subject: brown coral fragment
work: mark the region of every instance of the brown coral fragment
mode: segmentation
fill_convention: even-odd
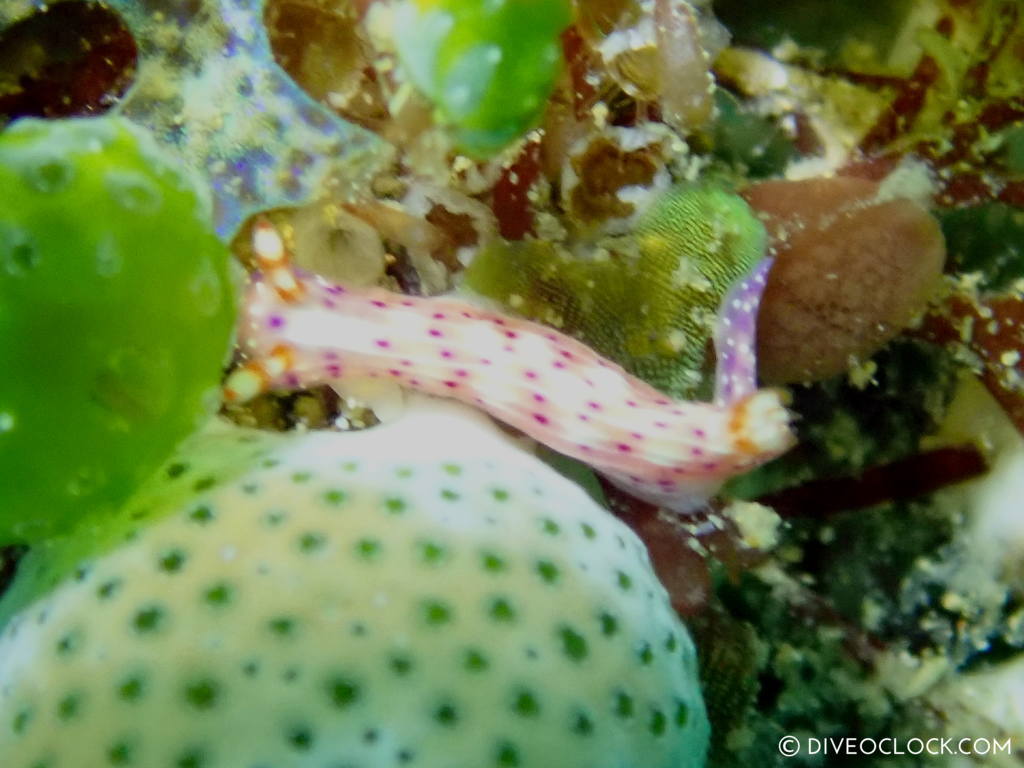
[[[613,218],[625,218],[634,213],[634,204],[621,200],[618,193],[622,188],[638,186],[647,187],[653,183],[661,160],[659,154],[647,146],[628,151],[609,137],[602,136],[592,141],[581,154],[572,158],[571,165],[580,182],[571,190],[569,204],[570,212],[577,220],[590,224],[597,224]]]
[[[907,326],[923,309],[938,287],[945,254],[944,241],[937,221],[915,202],[903,199],[878,201],[879,186],[867,180],[851,178],[826,178],[801,181],[769,181],[749,187],[743,195],[760,214],[773,240],[776,262],[770,276],[759,318],[758,354],[762,379],[773,384],[821,380],[844,372],[853,360],[865,360]]]
[[[347,119],[372,130],[382,132],[390,118],[385,97],[371,63],[373,52],[360,24],[362,8],[355,2],[332,2],[328,0],[268,0],[264,15],[270,43],[277,63],[313,98],[326,103]]]

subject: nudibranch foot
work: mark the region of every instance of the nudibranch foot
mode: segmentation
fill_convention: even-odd
[[[266,222],[257,224],[254,245],[263,272],[252,281],[245,301],[240,340],[247,362],[227,379],[226,399],[242,401],[264,391],[366,378],[393,381],[407,388],[472,404],[557,451],[587,463],[636,496],[679,510],[693,509],[694,499],[708,498],[728,477],[747,471],[784,452],[794,441],[779,391],[755,390],[751,356],[757,289],[763,283],[764,265],[734,292],[738,308],[725,314],[738,334],[720,338],[723,359],[719,402],[676,402],[575,340],[542,325],[488,311],[456,298],[413,298],[377,288],[350,288],[291,271],[280,235]]]

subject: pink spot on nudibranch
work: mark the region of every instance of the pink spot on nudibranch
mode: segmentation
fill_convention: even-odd
[[[633,450],[631,446],[625,443],[618,443],[616,447],[620,453],[629,453]]]
[[[549,418],[543,414],[539,413],[534,413],[533,418],[538,424],[545,425],[549,424]]]
[[[443,333],[438,329],[433,329],[433,328],[428,331],[429,335],[436,338],[439,337],[443,336]]]
[[[268,326],[274,329],[278,329],[284,326],[285,322],[284,318],[279,315],[271,315],[268,319]]]
[[[383,301],[379,300],[371,300],[370,303],[373,306],[379,308],[383,308],[387,307],[387,303]]]
[[[384,339],[379,339],[375,341],[377,347],[384,349],[390,348],[391,345],[389,341]]]

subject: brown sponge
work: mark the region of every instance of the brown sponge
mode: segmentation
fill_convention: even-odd
[[[845,372],[852,358],[865,360],[907,326],[933,295],[938,285],[945,256],[944,242],[938,222],[918,203],[905,199],[878,200],[879,184],[863,179],[838,177],[793,181],[767,181],[749,187],[742,195],[759,214],[769,231],[776,260],[770,275],[759,316],[758,347],[760,376],[768,385],[820,380]]]

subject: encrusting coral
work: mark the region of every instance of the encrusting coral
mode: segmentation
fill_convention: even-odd
[[[278,435],[222,425],[193,439],[120,514],[39,549],[25,561],[0,610],[6,621],[0,640],[0,752],[11,767],[79,768],[85,764],[185,765],[218,768],[241,765],[543,767],[555,756],[564,768],[641,764],[648,768],[703,767],[709,730],[697,678],[695,649],[652,571],[643,545],[626,526],[467,407],[423,398],[395,422],[362,432]]]
[[[465,272],[464,286],[495,300],[524,317],[552,325],[586,343],[657,388],[678,397],[692,397],[700,388],[709,343],[720,303],[731,284],[745,274],[762,258],[766,245],[765,230],[743,199],[713,183],[683,184],[666,192],[646,211],[631,234],[601,241],[602,248],[582,249],[578,256],[540,240],[507,243],[496,241],[481,250]]]

